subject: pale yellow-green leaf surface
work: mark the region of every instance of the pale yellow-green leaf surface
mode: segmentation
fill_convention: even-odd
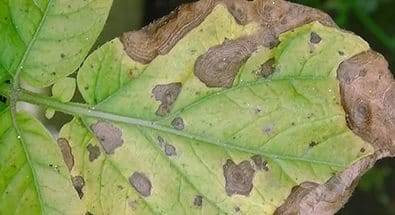
[[[307,181],[323,183],[358,160],[373,153],[373,148],[352,132],[347,126],[345,113],[342,106],[336,71],[341,62],[370,48],[366,42],[354,35],[313,22],[281,35],[279,45],[271,50],[264,48],[258,49],[241,68],[234,84],[229,88],[209,88],[194,75],[194,68],[197,58],[207,52],[209,48],[230,40],[253,34],[259,28],[253,23],[243,26],[238,24],[224,6],[215,7],[210,15],[176,44],[169,53],[157,56],[150,64],[142,65],[127,57],[118,39],[113,40],[92,54],[79,72],[77,82],[84,98],[91,106],[89,118],[82,116],[63,126],[60,136],[68,140],[72,148],[75,160],[71,175],[83,177],[85,181],[83,201],[91,214],[232,214],[239,211],[243,214],[272,214],[285,200],[294,186]],[[160,103],[153,94],[155,87],[169,85],[181,88],[169,114],[160,117],[156,113]],[[271,60],[274,61],[274,73],[263,78],[258,75],[260,67]],[[312,32],[321,36],[320,44],[309,43]],[[252,184],[251,190],[245,188]]]

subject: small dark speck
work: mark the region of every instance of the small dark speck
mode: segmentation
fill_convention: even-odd
[[[365,153],[366,151],[366,149],[365,148],[361,148],[360,151],[361,153]]]
[[[339,55],[343,56],[345,53],[342,51],[338,51]]]
[[[60,56],[61,58],[65,58],[65,54],[63,53],[61,53]]]
[[[236,207],[234,208],[235,212],[240,212],[240,208],[238,207]]]
[[[315,141],[311,141],[309,145],[310,147],[314,147],[318,145],[319,143]]]
[[[200,195],[196,195],[198,196],[195,196],[193,204],[198,207],[201,207],[203,202],[203,197]]]
[[[314,115],[314,113],[310,113],[307,115],[307,119],[311,119]]]
[[[310,42],[314,44],[317,44],[321,42],[322,38],[315,32],[311,32],[310,38]]]

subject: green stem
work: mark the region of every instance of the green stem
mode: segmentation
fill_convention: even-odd
[[[266,151],[262,151],[252,148],[243,147],[204,137],[193,134],[180,130],[179,130],[150,121],[131,117],[118,115],[113,113],[105,112],[99,110],[95,110],[87,105],[70,102],[64,103],[50,97],[39,95],[41,94],[35,94],[24,90],[21,90],[17,93],[19,101],[22,101],[53,109],[76,116],[88,118],[92,118],[127,124],[151,129],[175,135],[200,142],[202,142],[217,146],[222,148],[226,148],[253,154],[259,153],[267,157],[274,159],[296,160],[338,167],[344,167],[343,164],[317,160],[313,161],[298,157],[275,154]],[[0,85],[0,94],[4,96],[9,97],[13,95],[8,85]]]

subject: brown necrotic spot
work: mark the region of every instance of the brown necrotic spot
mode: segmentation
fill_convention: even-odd
[[[267,125],[263,128],[263,132],[266,134],[271,134],[273,132],[274,128],[275,125],[273,124],[269,124]]]
[[[129,178],[129,183],[133,186],[136,191],[142,195],[142,196],[147,197],[151,195],[151,191],[152,187],[151,183],[147,176],[144,174],[140,172],[134,172]]]
[[[133,209],[134,210],[136,210],[138,207],[138,201],[136,200],[129,200],[128,203],[129,207]]]
[[[160,101],[161,103],[156,112],[157,115],[162,116],[163,116],[169,113],[171,109],[172,104],[175,102],[182,88],[182,84],[179,82],[175,82],[177,83],[173,83],[162,85],[157,85],[153,88],[152,93],[157,101]]]
[[[164,151],[167,156],[174,156],[178,155],[176,153],[176,149],[173,145],[166,143],[164,145]]]
[[[317,44],[321,42],[322,38],[315,32],[311,32],[310,37],[310,43],[315,44]]]
[[[83,188],[85,185],[85,181],[83,177],[81,176],[76,176],[72,177],[72,183],[79,196],[80,200],[84,195],[83,190]]]
[[[119,128],[114,126],[113,124],[103,121],[98,121],[97,123],[92,125],[91,128],[95,135],[96,136],[103,147],[104,151],[108,154],[113,154],[116,148],[122,146],[124,142],[122,138],[122,132]]]
[[[180,117],[176,117],[171,123],[172,127],[178,130],[183,130],[185,126],[184,127],[184,122],[182,118]]]
[[[232,160],[228,159],[226,163],[223,165],[223,169],[225,180],[225,188],[226,192],[230,197],[234,194],[242,195],[247,196],[249,195],[253,187],[253,180],[255,173],[254,169],[249,161],[242,161],[239,165],[235,164]]]
[[[256,170],[263,170],[268,171],[267,162],[267,161],[263,159],[261,155],[255,155],[251,157],[251,158],[254,163]]]
[[[199,207],[201,207],[203,203],[203,196],[199,195],[196,195],[193,201],[194,206]]]
[[[162,149],[167,156],[175,156],[177,155],[176,150],[176,148],[172,145],[167,142],[163,137],[159,136],[157,138],[159,147]]]
[[[166,141],[162,138],[164,137],[159,136],[157,137],[158,143],[158,144],[160,147],[164,147],[163,146],[165,143]]]
[[[100,153],[100,148],[97,146],[96,145],[94,146],[91,144],[90,143],[87,147],[87,149],[89,153],[89,161],[91,161],[91,162],[95,160],[99,157],[101,152]]]
[[[211,48],[203,55],[198,58],[195,64],[195,68],[194,72],[195,76],[207,86],[210,87],[231,87],[238,72],[240,67],[257,47],[256,43],[251,39],[245,39],[247,38],[230,41],[226,41],[221,45],[215,46]]]
[[[258,79],[259,78],[266,78],[270,76],[270,75],[274,73],[275,69],[275,60],[272,58],[260,66],[260,68],[257,72]]]
[[[158,55],[162,55],[168,53],[175,45],[179,40],[183,38],[186,34],[197,26],[211,13],[212,9],[217,2],[214,0],[205,0],[194,3],[183,5],[169,15],[143,28],[141,31],[129,32],[122,35],[121,40],[124,45],[124,48],[127,54],[133,59],[142,63],[147,64],[153,60]]]
[[[73,156],[71,148],[68,141],[67,140],[63,138],[59,138],[57,141],[57,143],[61,150],[63,157],[64,160],[70,172],[73,167],[74,165],[74,156]]]
[[[316,141],[312,141],[309,143],[309,147],[314,147],[318,145],[319,143]]]

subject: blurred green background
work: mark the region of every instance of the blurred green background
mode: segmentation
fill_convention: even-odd
[[[390,64],[390,68],[395,72],[395,0],[293,0],[292,2],[299,3],[321,9],[331,15],[339,26],[345,29],[352,31],[361,36],[368,41],[373,49],[381,53],[386,57]],[[376,215],[395,215],[395,159],[387,159],[379,162],[374,169],[370,170],[362,179],[350,202],[338,213],[345,215],[368,215],[372,214]],[[113,38],[118,36],[123,32],[137,29],[165,15],[182,3],[191,2],[194,0],[114,0],[114,4],[105,28],[98,41],[97,46]]]

